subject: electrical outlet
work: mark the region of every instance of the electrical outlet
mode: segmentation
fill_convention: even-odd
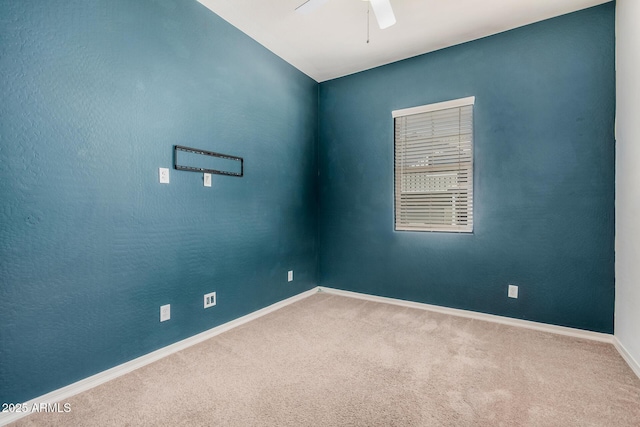
[[[170,319],[170,304],[168,304],[160,307],[160,322],[162,322],[166,321]]]
[[[211,174],[209,173],[205,173],[203,174],[203,178],[204,186],[207,187],[211,187],[212,185]]]
[[[293,277],[293,270],[289,270],[291,271],[288,271],[288,282],[292,282],[294,280]]]
[[[169,184],[170,180],[169,169],[167,168],[159,168],[159,182],[165,184]]]
[[[514,285],[509,285],[508,288],[508,297],[517,299],[518,297],[518,286]]]
[[[216,292],[212,292],[204,295],[204,307],[205,309],[216,305]]]

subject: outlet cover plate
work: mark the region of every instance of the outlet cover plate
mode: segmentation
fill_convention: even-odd
[[[511,298],[517,299],[518,297],[518,286],[514,285],[509,285],[508,290],[508,297]]]
[[[216,292],[210,292],[212,293],[205,294],[204,297],[204,307],[205,309],[216,305],[217,301],[216,300]]]
[[[170,176],[169,169],[167,168],[159,168],[159,182],[163,184],[169,184],[170,180]]]

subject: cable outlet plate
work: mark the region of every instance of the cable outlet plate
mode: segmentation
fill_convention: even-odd
[[[204,307],[205,309],[216,305],[216,292],[212,292],[204,295]]]
[[[166,321],[170,319],[170,304],[168,304],[160,307],[160,322],[162,322]]]

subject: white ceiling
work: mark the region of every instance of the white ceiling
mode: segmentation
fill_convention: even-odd
[[[398,23],[384,30],[379,29],[372,11],[370,17],[370,41],[367,45],[367,16],[368,2],[360,0],[330,0],[312,13],[305,15],[295,12],[296,8],[306,0],[197,0],[202,4],[288,62],[315,80],[320,82],[483,37],[574,11],[604,3],[611,0],[390,0]]]

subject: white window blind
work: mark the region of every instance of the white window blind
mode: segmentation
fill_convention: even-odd
[[[462,232],[473,232],[473,111],[474,97],[400,110],[393,112],[395,132],[395,230]]]

